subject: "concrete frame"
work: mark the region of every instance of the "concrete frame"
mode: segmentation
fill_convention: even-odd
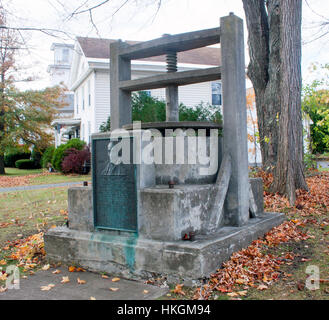
[[[220,19],[220,28],[204,30],[172,36],[168,36],[135,45],[129,45],[120,41],[110,44],[111,71],[110,75],[111,95],[111,130],[117,129],[132,123],[131,98],[131,91],[142,90],[163,87],[174,89],[179,85],[210,81],[217,79],[222,79],[223,91],[224,119],[224,153],[230,156],[232,164],[232,171],[225,204],[226,213],[226,223],[235,226],[243,226],[249,221],[249,193],[244,191],[249,189],[248,171],[247,128],[246,101],[244,43],[243,20],[231,13],[230,15]],[[185,51],[221,42],[222,60],[222,66],[201,70],[194,70],[186,72],[177,72],[131,80],[131,59],[144,58],[164,54],[170,51]],[[175,101],[175,94],[167,94],[167,121],[177,121],[177,112],[171,108]]]

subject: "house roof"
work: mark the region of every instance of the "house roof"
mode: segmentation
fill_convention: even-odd
[[[194,49],[189,51],[179,52],[177,55],[178,63],[194,64],[205,65],[212,65],[217,66],[221,64],[221,52],[219,48],[209,47],[201,47],[203,48]],[[110,59],[110,49],[109,47],[111,42],[115,42],[117,40],[109,39],[94,38],[82,37],[76,37],[84,54],[87,58]],[[163,56],[151,57],[139,60],[143,61],[166,62],[166,58],[163,54]],[[132,45],[140,42],[138,41],[127,41],[127,43]]]

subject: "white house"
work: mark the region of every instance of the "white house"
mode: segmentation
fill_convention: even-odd
[[[56,135],[58,144],[63,141],[60,136],[64,131],[67,135],[67,130],[62,131],[57,128],[70,128],[71,137],[77,136],[88,143],[90,143],[90,134],[99,132],[100,125],[107,120],[110,114],[110,68],[109,64],[110,54],[110,43],[116,40],[93,38],[78,37],[74,46],[73,55],[68,85],[69,89],[74,93],[74,117],[68,121],[60,121],[54,122],[54,127],[57,126]],[[221,107],[221,85],[220,81],[215,81],[183,86],[179,87],[179,102],[184,104],[189,107],[194,107],[202,102],[207,103]],[[221,65],[221,54],[219,48],[211,47],[205,47],[189,51],[178,53],[178,71],[182,71],[207,68]],[[132,61],[132,79],[158,74],[166,71],[166,60],[165,56],[160,56]],[[165,100],[165,89],[160,89],[148,90],[152,96]],[[250,162],[254,162],[255,156],[250,153]],[[134,41],[127,41],[131,44],[137,43]]]

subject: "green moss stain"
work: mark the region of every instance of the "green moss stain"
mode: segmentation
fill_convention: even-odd
[[[132,234],[130,238],[127,238],[126,242],[125,240],[124,251],[126,263],[129,268],[130,271],[133,272],[135,267],[135,249],[138,237],[138,235],[136,234]]]

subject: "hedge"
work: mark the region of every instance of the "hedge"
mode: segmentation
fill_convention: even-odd
[[[35,162],[33,160],[25,159],[20,159],[22,160],[17,160],[15,163],[16,168],[21,169],[35,169]]]
[[[4,157],[5,167],[15,167],[16,160],[17,161],[23,159],[30,159],[31,155],[31,153],[30,152],[17,149],[14,149],[7,153],[6,153]]]

